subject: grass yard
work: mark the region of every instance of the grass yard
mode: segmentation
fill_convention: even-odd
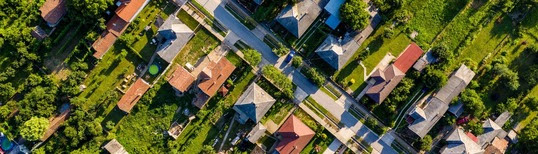
[[[199,25],[198,21],[195,20],[192,16],[188,14],[185,10],[181,9],[177,15],[178,18],[192,30],[196,30],[194,29]]]
[[[323,126],[319,125],[310,115],[303,110],[299,108],[295,110],[293,114],[295,116],[299,119],[306,125],[310,128],[315,132],[317,132],[324,129]]]
[[[239,66],[242,62],[243,64],[243,59],[240,59],[242,58],[238,56],[235,52],[231,51],[229,51],[226,56],[226,57],[230,62],[236,66]]]
[[[290,1],[286,0],[267,0],[266,2],[259,6],[256,10],[252,15],[252,18],[259,22],[268,21],[273,20],[288,3]]]
[[[194,37],[185,45],[178,55],[174,61],[175,62],[181,64],[179,65],[184,65],[187,63],[194,65],[200,57],[207,55],[210,52],[220,44],[220,41],[207,30],[205,28],[201,28],[197,30],[196,31]]]
[[[316,134],[309,143],[301,152],[301,154],[319,154],[323,153],[333,140],[335,140],[334,136],[328,131],[324,129],[321,133]],[[317,150],[316,148],[317,146]]]
[[[407,26],[412,30],[416,30],[419,34],[416,38],[419,45],[428,45],[435,38],[437,34],[441,32],[445,27],[465,6],[470,0],[415,0],[413,1],[408,1],[408,4],[404,4],[408,10],[413,13],[413,16],[406,26]]]
[[[355,80],[355,83],[348,87],[356,93],[359,93],[366,85],[364,79],[363,71],[369,74],[386,54],[390,52],[393,56],[397,56],[408,46],[411,41],[407,36],[404,31],[399,29],[395,29],[393,38],[388,39],[383,37],[384,32],[382,29],[391,25],[383,25],[376,30],[373,35],[370,36],[341,70],[335,73],[334,79],[339,83],[353,79]],[[354,60],[363,52],[367,52],[365,48],[369,48],[369,53],[367,57],[362,61],[365,66],[367,70],[363,70],[363,68]]]
[[[278,124],[282,122],[287,116],[289,112],[294,106],[294,104],[290,102],[286,101],[287,100],[286,98],[278,88],[277,88],[264,78],[260,78],[256,83],[257,84],[275,99],[277,100],[261,120],[261,123],[265,124],[268,120],[272,120],[274,123]]]

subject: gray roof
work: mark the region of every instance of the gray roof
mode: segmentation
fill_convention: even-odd
[[[404,77],[406,75],[402,71],[398,69],[395,65],[391,64],[384,69],[384,71],[380,71],[379,67],[375,72],[370,75],[370,80],[374,80],[375,82],[372,87],[371,87],[367,90],[366,95],[376,102],[379,103],[383,102],[388,96],[392,91]]]
[[[263,135],[265,135],[266,130],[267,130],[265,126],[263,124],[259,123],[249,132],[249,134],[247,136],[248,140],[252,143],[256,143]]]
[[[124,148],[116,139],[113,139],[107,143],[104,147],[109,153],[114,154],[128,154],[128,153]]]
[[[414,108],[422,108],[426,117],[425,119],[415,119],[412,124],[407,127],[421,138],[425,136],[444,114],[447,110],[450,103],[470,82],[474,76],[476,74],[464,65],[461,65],[457,71],[452,74],[448,82],[431,98],[427,101],[424,107],[417,106]]]
[[[479,145],[483,148],[484,148],[496,137],[503,138],[505,137],[507,133],[501,128],[501,126],[496,123],[492,120],[488,118],[483,124],[484,133],[478,136],[479,140]]]
[[[330,34],[318,48],[315,52],[324,60],[333,67],[333,68],[338,70],[342,68],[351,57],[354,54],[348,54],[348,52],[353,52],[358,49],[359,45],[354,41],[352,36],[347,35],[343,37],[345,38],[340,39]]]
[[[450,113],[454,114],[455,117],[459,117],[464,111],[463,104],[462,102],[458,102],[458,103],[451,105],[450,106],[448,110]]]
[[[160,37],[164,39],[157,48],[157,52],[160,57],[166,61],[170,63],[173,61],[176,56],[192,37],[194,32],[184,24],[175,16],[170,16],[159,28],[158,32]]]
[[[466,86],[470,83],[475,74],[473,71],[464,65],[461,65],[459,69],[455,72],[452,75],[447,82],[446,85],[441,88],[435,95],[435,97],[437,97],[443,101],[443,102],[450,103],[459,93],[463,91]]]
[[[504,111],[506,112],[501,113],[501,115],[500,115],[496,118],[495,123],[496,123],[500,126],[502,127],[510,118],[511,116],[510,112]]]
[[[444,114],[447,110],[449,106],[437,98],[435,97],[431,97],[426,103],[424,107],[421,108],[420,106],[415,106],[415,110],[423,110],[424,114],[424,118],[416,119],[409,126],[408,124],[408,128],[421,138],[423,138],[439,120]]]
[[[294,5],[290,4],[285,7],[279,14],[276,19],[279,23],[283,26],[291,33],[299,39],[314,21],[321,12],[322,3],[319,2],[322,0],[297,0],[297,3]]]
[[[252,83],[243,93],[235,104],[233,108],[236,112],[238,112],[240,116],[239,121],[241,123],[245,123],[249,119],[255,122],[259,122],[261,119],[274,103],[276,100],[255,83]]]
[[[265,0],[253,0],[256,4],[261,5],[264,1]]]
[[[443,147],[440,153],[443,154],[464,154],[462,153],[468,154],[472,154],[483,153],[484,151],[477,143],[467,136],[467,134],[460,128],[456,128],[455,130],[451,132],[447,138],[446,137],[447,145]]]
[[[432,52],[430,51],[426,52],[413,66],[413,68],[419,71],[422,71],[428,64],[435,63],[437,61],[435,57],[434,57]]]

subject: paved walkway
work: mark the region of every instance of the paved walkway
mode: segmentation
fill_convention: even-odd
[[[341,142],[336,139],[334,140],[333,141],[323,153],[324,154],[335,154],[338,149],[342,144]]]

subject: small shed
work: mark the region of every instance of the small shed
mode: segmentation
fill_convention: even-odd
[[[128,154],[128,153],[120,143],[115,139],[114,139],[110,141],[103,147],[103,148],[109,152],[111,154]]]
[[[248,133],[247,138],[251,143],[256,143],[260,138],[264,136],[266,131],[267,131],[266,127],[263,124],[259,123]]]

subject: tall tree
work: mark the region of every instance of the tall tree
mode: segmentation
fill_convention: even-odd
[[[360,0],[347,0],[344,4],[340,9],[341,12],[340,15],[344,22],[345,22],[353,28],[351,29],[357,30],[361,30],[365,28],[369,23],[370,14],[366,11],[367,5],[364,1]]]
[[[49,121],[45,118],[32,117],[31,119],[25,122],[21,128],[20,133],[21,136],[25,139],[29,141],[35,141],[41,138],[45,133],[45,132],[49,125]]]
[[[71,8],[69,14],[70,17],[79,21],[84,21],[87,23],[89,23],[97,21],[102,15],[109,5],[113,4],[114,0],[68,0],[67,3],[69,8]]]

